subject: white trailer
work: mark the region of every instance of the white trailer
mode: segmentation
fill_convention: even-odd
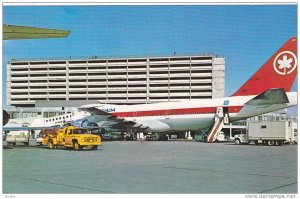
[[[262,143],[262,144],[270,146],[275,145],[281,145],[285,142],[293,143],[297,142],[297,124],[295,121],[288,119],[290,120],[280,121],[252,121],[248,122],[246,134],[239,134],[234,136],[235,145],[236,144],[247,144],[251,142],[252,141],[256,144]]]
[[[25,145],[29,145],[29,140],[30,138],[29,135],[25,132],[26,133],[22,132],[18,133],[20,134],[14,135],[7,135],[7,136],[6,140],[8,145],[12,145],[15,146],[16,144]]]

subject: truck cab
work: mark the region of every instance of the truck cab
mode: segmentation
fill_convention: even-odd
[[[234,140],[235,144],[238,144],[236,145],[241,144],[249,144],[248,134],[247,136],[246,132],[239,134],[237,134],[234,136]]]
[[[76,150],[79,150],[84,147],[88,147],[93,149],[97,149],[97,146],[100,145],[100,136],[91,134],[91,132],[89,129],[83,128],[76,128],[72,127],[74,128],[68,128],[66,133],[64,137],[64,141],[66,146],[73,147],[75,151]]]

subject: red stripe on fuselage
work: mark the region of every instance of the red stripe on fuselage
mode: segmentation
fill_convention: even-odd
[[[141,111],[121,112],[116,112],[110,113],[113,115],[119,117],[138,117],[153,116],[157,116],[176,115],[181,115],[200,114],[207,114],[216,113],[217,107],[202,107],[200,108],[193,108],[173,109],[155,110]],[[242,108],[244,106],[228,106],[228,112],[231,113],[235,113],[239,112]]]

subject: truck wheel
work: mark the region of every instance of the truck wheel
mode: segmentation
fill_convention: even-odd
[[[257,140],[254,141],[255,145],[258,145],[259,144]]]
[[[97,150],[98,146],[92,146],[91,149],[93,150]]]
[[[239,139],[235,139],[235,143],[236,145],[240,145],[241,143],[241,141]]]
[[[282,141],[277,141],[277,145],[280,146],[282,145]]]
[[[16,143],[14,142],[8,142],[8,145],[11,146],[16,146]]]
[[[73,144],[73,148],[76,152],[77,151],[81,150],[81,147],[76,140],[75,142],[74,140]]]
[[[55,147],[53,143],[53,140],[49,140],[48,145],[49,149],[54,149]]]
[[[272,140],[268,140],[267,143],[268,146],[272,146],[276,144],[276,142]]]

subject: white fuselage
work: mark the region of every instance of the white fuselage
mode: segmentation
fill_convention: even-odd
[[[228,113],[230,122],[236,121],[242,119],[247,118],[266,113],[286,108],[297,104],[297,92],[290,92],[286,93],[290,103],[279,104],[250,106],[245,107],[244,104],[256,96],[237,96],[213,99],[190,100],[175,102],[167,102],[151,104],[133,105],[112,105],[110,104],[92,105],[103,111],[107,112],[120,118],[123,118],[128,121],[133,121],[146,127],[151,127],[146,130],[152,132],[184,131],[201,129],[205,128],[209,128],[213,125],[217,107],[223,107],[224,111]],[[96,120],[101,121],[101,116],[97,116]]]

